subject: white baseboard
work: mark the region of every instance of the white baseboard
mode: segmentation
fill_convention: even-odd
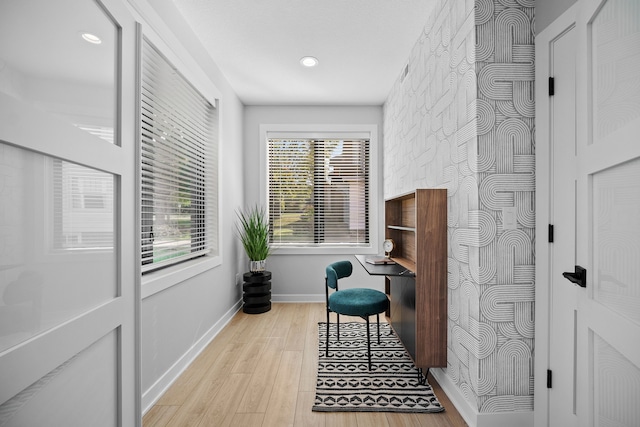
[[[469,427],[533,427],[534,423],[534,411],[520,412],[509,412],[479,413],[466,399],[458,387],[451,380],[446,374],[446,370],[439,368],[432,368],[429,372],[431,373],[463,418]]]
[[[272,302],[281,303],[324,303],[326,300],[326,294],[272,294],[271,298]]]
[[[534,423],[534,411],[520,411],[518,412],[506,412],[484,413],[478,414],[478,421],[476,427],[533,427]]]
[[[142,411],[143,415],[149,410],[184,371],[206,347],[229,322],[233,317],[242,307],[242,301],[238,301],[234,306],[225,313],[192,347],[163,374],[150,388],[143,392],[142,399]]]
[[[431,368],[429,371],[433,376],[446,394],[469,427],[477,427],[476,420],[478,413],[464,397],[462,393],[459,389],[456,384],[453,383],[446,373],[445,369],[439,368]]]

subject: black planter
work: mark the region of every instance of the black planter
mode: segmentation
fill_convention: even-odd
[[[267,271],[259,273],[246,272],[243,276],[244,281],[243,288],[243,312],[250,314],[257,314],[266,312],[271,309],[271,272]]]

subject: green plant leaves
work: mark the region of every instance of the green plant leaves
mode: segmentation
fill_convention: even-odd
[[[251,261],[258,261],[266,259],[269,255],[271,251],[269,244],[269,222],[265,208],[257,205],[247,209],[237,211],[238,222],[236,224],[236,228],[240,239],[246,253]]]

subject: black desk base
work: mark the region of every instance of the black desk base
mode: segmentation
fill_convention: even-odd
[[[366,263],[366,255],[355,255],[357,259],[360,263],[370,275],[379,276],[385,276],[385,291],[389,297],[390,301],[390,306],[386,314],[390,318],[392,327],[415,362],[416,358],[416,292],[415,274],[400,264],[374,264]]]

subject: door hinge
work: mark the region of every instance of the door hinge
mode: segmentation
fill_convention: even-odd
[[[553,224],[549,224],[548,229],[548,241],[549,243],[553,243],[554,241],[554,226]]]
[[[554,96],[555,92],[555,81],[554,77],[549,77],[549,96]]]
[[[547,370],[547,388],[552,388],[552,372],[551,370]]]

